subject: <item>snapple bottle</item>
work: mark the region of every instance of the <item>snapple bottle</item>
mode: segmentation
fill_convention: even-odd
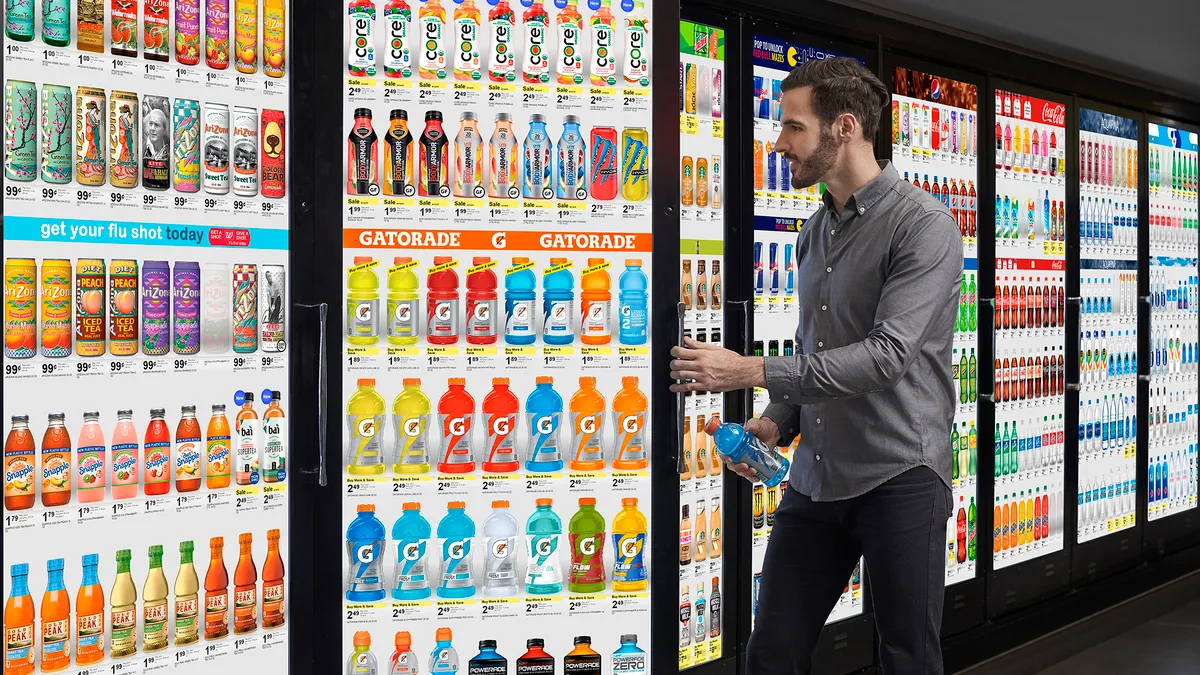
[[[4,507],[7,512],[31,508],[35,500],[35,463],[36,449],[33,435],[29,428],[27,415],[13,415],[12,426],[4,445],[4,467],[5,475],[4,498]]]
[[[42,476],[42,504],[46,507],[63,506],[71,501],[71,442],[64,424],[65,413],[50,413],[49,424],[43,438],[41,450]]]
[[[202,442],[200,427],[195,415],[196,409],[194,405],[182,406],[182,414],[176,432],[176,466],[175,470],[176,490],[180,492],[189,492],[199,490],[202,472],[200,451]]]
[[[104,499],[106,481],[105,468],[106,450],[103,432],[99,423],[99,412],[91,411],[84,413],[84,424],[78,441],[77,456],[78,468],[76,472],[76,488],[80,502],[94,502]]]
[[[171,453],[171,443],[170,432],[165,420],[165,408],[156,408],[151,410],[151,421],[146,430],[145,439],[144,494],[150,496],[167,494],[170,489]]]

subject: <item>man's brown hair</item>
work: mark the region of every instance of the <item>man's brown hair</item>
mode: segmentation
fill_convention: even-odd
[[[793,69],[780,84],[783,92],[804,87],[812,87],[811,99],[814,112],[824,126],[832,125],[840,114],[850,113],[857,119],[862,128],[864,139],[873,144],[878,129],[881,113],[890,101],[890,95],[884,84],[868,69],[855,59],[843,57],[833,57],[828,59],[807,61]]]

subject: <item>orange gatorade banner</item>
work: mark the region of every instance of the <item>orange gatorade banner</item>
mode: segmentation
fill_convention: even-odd
[[[343,233],[343,246],[348,249],[455,249],[478,250],[650,252],[652,248],[652,235],[648,233],[528,232],[367,228],[344,228]]]

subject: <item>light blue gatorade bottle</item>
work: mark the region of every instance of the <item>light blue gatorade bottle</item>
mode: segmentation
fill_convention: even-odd
[[[394,599],[407,601],[428,598],[431,594],[426,555],[432,531],[429,522],[420,514],[420,504],[415,502],[403,503],[402,516],[393,524],[392,537],[396,545],[396,562],[395,583],[391,594]]]
[[[564,465],[558,443],[559,431],[563,408],[562,398],[553,388],[553,377],[539,375],[536,379],[536,387],[526,400],[525,406],[529,422],[530,438],[529,449],[525,467],[527,471],[540,473],[561,471]]]

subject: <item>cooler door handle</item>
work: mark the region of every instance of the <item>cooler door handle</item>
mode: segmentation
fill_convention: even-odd
[[[326,434],[327,430],[327,422],[326,409],[328,397],[328,377],[327,344],[326,334],[328,303],[308,304],[297,303],[298,307],[317,309],[319,317],[318,350],[317,414],[318,438],[318,484],[324,488],[328,483],[326,456],[327,442]]]
[[[750,315],[750,300],[744,300],[731,303],[739,306],[742,314],[741,334],[742,344],[742,353],[746,356],[753,356],[753,349],[749,325]],[[744,413],[745,418],[743,422],[748,421],[753,415],[753,388],[747,388],[742,390]]]
[[[677,473],[683,475],[687,469],[683,453],[684,439],[686,392],[679,392],[676,396],[676,444],[675,448],[677,455]],[[683,346],[684,336],[684,328],[686,313],[686,305],[682,302],[677,302],[677,324],[676,345]]]

